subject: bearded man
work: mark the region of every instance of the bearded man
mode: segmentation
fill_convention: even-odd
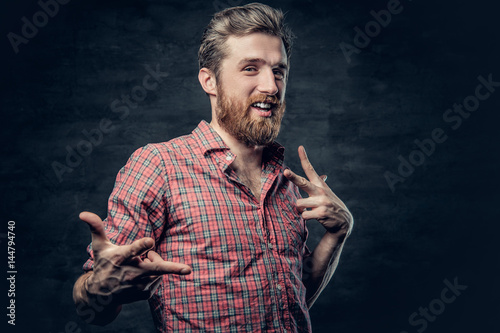
[[[78,313],[86,321],[103,325],[116,319],[122,304],[148,298],[158,332],[311,332],[309,309],[332,276],[346,238],[351,232],[353,221],[348,209],[315,171],[307,157],[303,146],[299,147],[299,156],[307,179],[297,175],[283,165],[284,148],[275,142],[285,110],[285,92],[289,72],[292,37],[290,30],[284,25],[282,12],[262,4],[254,4],[230,8],[215,14],[203,35],[199,52],[199,80],[211,103],[212,119],[210,123],[202,121],[192,133],[164,143],[150,144],[136,151],[119,173],[109,203],[107,219],[103,223],[96,214],[84,212],[79,215],[90,226],[93,241],[89,249],[90,258],[84,265],[86,272],[75,283],[73,294]],[[312,253],[306,246],[308,219],[317,219],[325,228],[325,234]],[[299,188],[308,193],[308,198],[301,198]]]

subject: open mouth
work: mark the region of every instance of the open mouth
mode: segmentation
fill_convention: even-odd
[[[257,102],[250,105],[255,110],[262,116],[267,117],[271,116],[273,108],[276,106],[274,103]]]

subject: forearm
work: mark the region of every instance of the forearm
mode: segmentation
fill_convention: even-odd
[[[304,285],[306,286],[306,298],[309,309],[329,282],[334,273],[339,261],[339,258],[343,248],[345,239],[346,238],[345,234],[339,235],[334,233],[326,232],[312,253],[308,257],[304,259],[303,278]]]
[[[94,273],[90,271],[77,278],[79,279],[75,283],[73,290],[73,297],[76,307],[77,314],[87,323],[91,324],[104,326],[113,321],[118,315],[121,310],[121,305],[114,303],[110,296],[106,297],[93,295],[87,292],[86,285],[86,280]]]

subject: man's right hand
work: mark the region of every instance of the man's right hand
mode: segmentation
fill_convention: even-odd
[[[162,275],[167,274],[179,274],[183,275],[191,273],[191,269],[188,265],[165,261],[161,258],[159,254],[151,250],[154,246],[154,240],[150,238],[144,238],[137,240],[130,244],[120,246],[112,244],[106,235],[102,220],[95,214],[88,212],[82,212],[79,217],[89,225],[92,235],[92,246],[94,261],[93,274],[83,275],[75,285],[74,297],[77,304],[81,302],[91,304],[90,298],[100,298],[104,297],[110,301],[109,306],[117,308],[124,304],[140,300],[148,299],[155,291],[160,284]],[[147,256],[143,260],[140,256],[147,252]]]

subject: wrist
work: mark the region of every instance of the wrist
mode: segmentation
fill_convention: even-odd
[[[88,285],[88,281],[90,278],[90,276],[88,276],[85,280],[83,284],[84,290],[84,291],[87,295],[89,294]]]
[[[351,223],[347,222],[339,226],[336,226],[328,228],[325,225],[326,233],[330,235],[330,237],[335,237],[340,240],[344,240],[345,239],[351,234],[352,228],[352,221]]]
[[[88,288],[92,289],[92,279],[89,284],[89,280],[93,274],[91,270],[90,272],[80,277],[75,284],[73,291],[73,296],[76,307],[76,311],[79,316],[87,322],[96,325],[106,325],[115,319],[121,311],[122,306],[111,301],[112,300],[112,296],[104,298],[90,292]],[[94,314],[90,317],[86,318],[90,313]]]
[[[346,231],[342,229],[340,231],[339,229],[333,230],[329,230],[327,229],[324,236],[325,237],[329,239],[338,243],[341,242],[343,242],[347,237],[348,236]]]
[[[87,281],[92,273],[89,272],[89,273],[82,275],[76,282],[73,289],[73,298],[75,303],[78,304],[88,304],[89,302],[89,293],[87,287]]]

